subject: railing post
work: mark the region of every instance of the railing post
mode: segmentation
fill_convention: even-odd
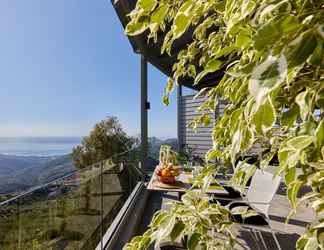
[[[149,105],[148,98],[147,83],[148,79],[147,70],[147,61],[143,55],[141,57],[141,164],[142,170],[144,174],[144,179],[147,174],[147,167],[148,147],[148,113]]]
[[[100,164],[100,187],[101,191],[100,198],[100,207],[101,213],[100,211],[101,220],[101,224],[100,231],[101,229],[100,242],[101,250],[105,249],[104,248],[103,243],[103,238],[105,233],[104,230],[104,195],[104,191],[103,174],[103,166],[104,162],[103,160]]]

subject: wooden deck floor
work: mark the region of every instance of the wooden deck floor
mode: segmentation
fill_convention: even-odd
[[[314,214],[311,209],[304,206],[299,209],[297,215],[290,220],[289,224],[285,224],[286,217],[290,211],[290,206],[289,202],[285,196],[285,190],[284,185],[281,185],[271,205],[270,212],[271,224],[276,233],[278,239],[283,250],[295,249],[295,245],[296,241],[305,230],[306,225],[314,218]],[[151,220],[154,213],[162,208],[166,208],[166,203],[178,199],[177,193],[170,193],[150,192],[149,196],[143,216],[138,228],[137,234],[142,234],[146,229]],[[235,249],[265,249],[260,240],[260,245],[256,244],[256,240],[253,240],[253,236],[250,231],[244,230],[238,227],[235,232],[239,243]],[[276,249],[275,243],[270,233],[261,232],[268,249]]]

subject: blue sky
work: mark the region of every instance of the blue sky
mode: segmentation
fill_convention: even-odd
[[[138,55],[134,54],[109,0],[35,0],[31,1],[19,0],[0,0],[0,87],[0,136],[79,136],[86,135],[94,124],[108,115],[114,115],[118,117],[126,131],[132,135],[138,134],[140,130],[140,114],[139,110],[140,84],[140,59]],[[170,107],[164,107],[161,100],[166,77],[151,66],[149,66],[149,95],[151,103],[151,110],[149,114],[149,134],[163,138],[176,136],[176,99],[174,94]]]

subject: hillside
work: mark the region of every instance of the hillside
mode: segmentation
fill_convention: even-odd
[[[21,171],[28,168],[32,166],[35,167],[40,166],[51,159],[51,157],[47,157],[29,156],[24,156],[6,155],[0,154],[0,176],[9,175],[15,174],[17,171]]]
[[[34,186],[44,184],[57,178],[61,177],[70,172],[74,170],[74,167],[70,155],[58,156],[45,157],[27,156],[0,155],[0,194],[12,193],[28,189]]]

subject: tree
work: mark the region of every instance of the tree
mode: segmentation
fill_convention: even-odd
[[[135,141],[133,138],[127,136],[123,130],[117,118],[112,116],[107,118],[94,126],[94,127],[88,136],[84,137],[81,145],[74,148],[72,154],[72,158],[76,167],[81,169],[91,165],[107,159],[119,153],[129,150]]]
[[[124,156],[121,153],[125,152],[130,149],[135,141],[133,138],[127,136],[123,130],[117,118],[112,116],[107,118],[94,126],[94,127],[88,136],[84,137],[81,145],[74,148],[72,154],[72,158],[74,163],[76,167],[80,169],[84,169],[92,165],[108,159],[114,158],[114,160],[119,160],[119,158]],[[86,180],[85,187],[85,207],[81,211],[87,214],[95,214],[100,213],[98,210],[90,208],[91,204],[90,200],[91,198],[91,180]],[[122,185],[123,183],[122,179],[121,181]]]
[[[177,56],[177,61],[173,66],[173,74],[168,81],[163,102],[169,103],[168,97],[174,86],[184,76],[192,77],[196,85],[207,75],[220,69],[226,73],[215,87],[203,89],[197,96],[206,96],[207,100],[199,109],[207,112],[193,120],[193,127],[200,123],[208,125],[210,118],[207,111],[214,110],[219,100],[225,100],[228,104],[223,115],[216,122],[212,131],[214,146],[206,156],[208,160],[215,158],[230,163],[235,169],[237,159],[246,155],[250,149],[256,145],[263,145],[265,153],[259,167],[266,168],[276,153],[279,159],[277,174],[284,174],[287,187],[287,196],[293,208],[291,215],[297,211],[298,204],[305,201],[313,208],[318,216],[308,228],[308,232],[297,241],[296,249],[312,249],[323,248],[324,221],[322,216],[324,212],[324,60],[324,0],[298,0],[181,0],[177,1],[163,0],[139,0],[134,11],[130,14],[131,20],[125,29],[128,35],[137,35],[147,31],[148,38],[156,42],[158,36],[163,35],[164,41],[161,52],[172,55],[172,44],[189,30],[193,30],[193,40]],[[151,242],[153,234],[148,233],[141,238],[135,238],[130,247]],[[300,198],[296,197],[300,189],[306,186],[310,187],[312,191]],[[197,241],[206,245],[210,244],[203,234]],[[153,225],[151,230],[158,231],[160,226]],[[179,227],[179,223],[174,223],[175,227]],[[181,234],[186,230],[181,227]],[[299,175],[297,168],[302,171]]]

